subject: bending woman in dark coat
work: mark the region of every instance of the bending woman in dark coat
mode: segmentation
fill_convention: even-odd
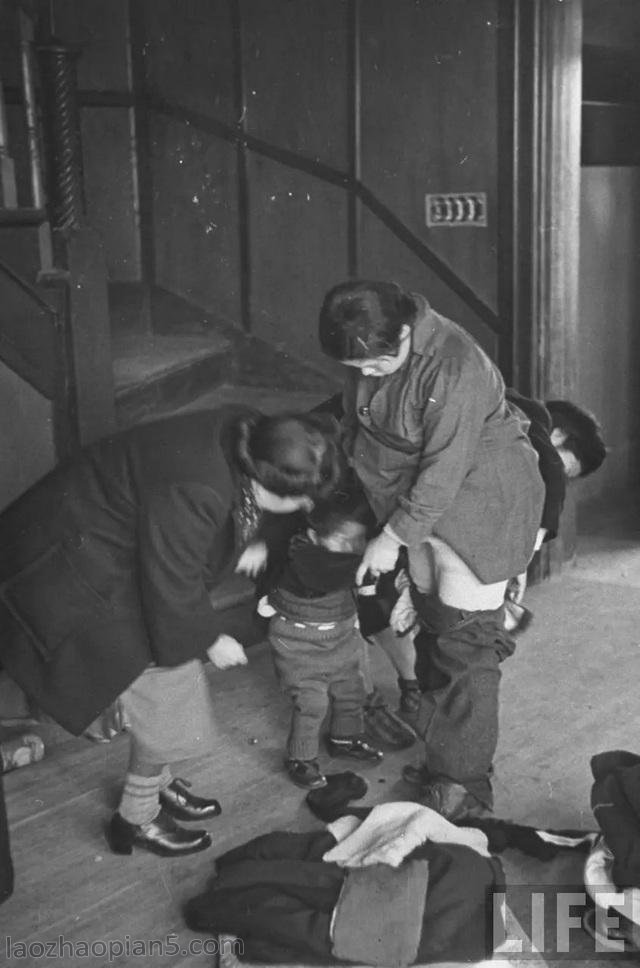
[[[53,471],[0,515],[0,663],[46,713],[77,735],[121,694],[132,738],[131,761],[119,810],[110,821],[109,840],[115,852],[130,853],[134,843],[169,857],[203,849],[211,843],[206,831],[181,828],[174,819],[203,820],[220,811],[217,801],[194,796],[168,773],[168,762],[206,751],[209,724],[202,659],[210,658],[220,669],[247,660],[241,647],[230,635],[223,612],[213,610],[209,595],[235,568],[254,573],[267,551],[259,539],[264,512],[287,513],[307,506],[331,491],[338,476],[337,448],[324,418],[310,416],[265,417],[238,409],[189,414],[139,426],[89,446],[76,461]]]
[[[354,281],[339,285],[327,294],[321,311],[319,335],[323,350],[348,368],[343,395],[345,450],[382,528],[366,550],[358,575],[387,573],[395,567],[401,547],[405,545],[423,627],[416,637],[417,677],[423,690],[419,730],[425,741],[423,803],[454,817],[492,805],[490,773],[497,740],[499,663],[512,647],[503,630],[503,601],[508,579],[526,569],[533,552],[545,494],[536,456],[526,436],[526,423],[506,405],[503,378],[475,340],[465,330],[436,313],[421,295],[406,293],[392,283]]]

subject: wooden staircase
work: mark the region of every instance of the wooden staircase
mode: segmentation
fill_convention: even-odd
[[[330,377],[274,348],[262,340],[250,336],[166,291],[155,288],[147,301],[138,287],[127,286],[110,288],[113,365],[117,424],[122,427],[180,410],[213,407],[228,403],[242,403],[268,411],[309,408],[335,392],[338,384]],[[146,302],[150,305],[149,326],[143,308]],[[139,326],[131,316],[144,320]]]
[[[336,391],[336,381],[210,313],[153,284],[109,282],[103,245],[84,214],[81,153],[74,118],[77,114],[77,93],[71,81],[65,82],[64,45],[52,39],[40,46],[36,62],[34,37],[46,29],[35,21],[36,6],[26,0],[15,0],[12,26],[20,59],[21,91],[12,86],[12,109],[22,113],[18,144],[10,145],[3,86],[0,75],[0,362],[45,399],[50,416],[37,418],[52,426],[54,460],[71,456],[78,447],[118,429],[187,408],[214,407],[224,403],[246,403],[263,410],[307,409]],[[60,104],[52,97],[46,82],[52,77],[62,91]],[[26,434],[30,420],[24,416]]]

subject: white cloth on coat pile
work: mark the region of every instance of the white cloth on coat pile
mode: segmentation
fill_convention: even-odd
[[[411,802],[392,802],[375,806],[365,820],[360,823],[353,817],[341,818],[327,827],[338,841],[337,845],[323,855],[323,860],[343,867],[356,868],[382,864],[397,867],[418,847],[426,842],[461,844],[470,848],[485,857],[489,857],[488,840],[483,832],[474,828],[458,827],[430,808]],[[357,826],[345,823],[353,820]]]

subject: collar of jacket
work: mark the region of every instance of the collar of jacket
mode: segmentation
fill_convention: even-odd
[[[412,327],[411,346],[411,353],[421,356],[426,355],[427,348],[437,329],[437,315],[431,307],[426,298],[420,294],[416,293],[410,293],[418,308],[418,313]]]

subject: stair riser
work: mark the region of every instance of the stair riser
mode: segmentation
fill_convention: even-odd
[[[167,373],[145,384],[138,384],[116,394],[116,414],[117,422],[120,427],[125,427],[160,416],[187,404],[197,397],[222,384],[237,379],[237,367],[233,354],[230,352],[217,354],[195,362],[184,368]]]

